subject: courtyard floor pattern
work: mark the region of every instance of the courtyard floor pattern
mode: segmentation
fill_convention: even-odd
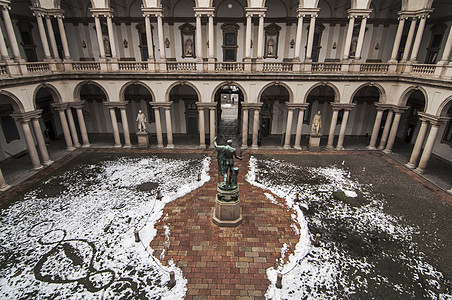
[[[172,260],[180,267],[188,281],[186,299],[248,299],[263,298],[270,282],[267,277],[266,270],[276,264],[281,263],[281,250],[284,244],[290,245],[286,253],[292,253],[299,238],[291,226],[294,222],[291,218],[292,210],[288,208],[283,199],[276,197],[277,204],[271,203],[264,194],[265,191],[249,184],[245,179],[250,155],[244,155],[243,161],[237,161],[236,166],[240,167],[239,180],[240,199],[243,218],[242,224],[234,228],[219,227],[212,222],[213,211],[215,203],[217,176],[217,160],[212,156],[210,174],[211,180],[202,187],[185,196],[166,205],[164,210],[163,217],[155,226],[157,234],[150,246],[156,250],[155,256],[159,257],[163,253],[161,260],[165,264]],[[168,227],[170,231],[169,238],[165,232]]]

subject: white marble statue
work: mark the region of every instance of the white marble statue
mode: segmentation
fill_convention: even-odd
[[[145,114],[141,111],[143,110],[139,110],[138,113],[136,121],[138,122],[138,126],[139,132],[146,132],[146,124],[147,120]]]
[[[320,132],[322,122],[321,121],[321,113],[319,110],[316,115],[314,117],[312,121],[311,135],[312,134],[319,134],[319,130]]]

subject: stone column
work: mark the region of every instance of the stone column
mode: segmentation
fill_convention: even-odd
[[[352,40],[355,17],[356,16],[349,16],[349,22],[348,26],[346,39],[344,48],[344,52],[343,59],[345,60],[349,59],[350,49]]]
[[[157,17],[157,26],[159,39],[160,55],[160,61],[164,62],[166,60],[165,51],[164,36],[163,32],[162,13],[160,13],[156,15]]]
[[[48,60],[51,59],[51,56],[47,38],[44,25],[42,20],[42,16],[40,14],[36,14],[38,28],[42,44],[44,52],[45,58],[46,59]]]
[[[420,17],[420,21],[416,35],[415,41],[414,42],[410,60],[411,62],[412,63],[418,62],[417,61],[417,56],[419,51],[420,45],[422,38],[425,26],[426,21],[426,17],[425,15]]]
[[[400,120],[403,110],[401,109],[396,109],[394,119],[392,124],[391,129],[386,147],[384,151],[386,153],[391,153],[396,138]]]
[[[70,107],[66,109],[67,118],[70,130],[71,133],[74,146],[77,148],[81,146],[79,141],[77,132],[71,108]]]
[[[0,168],[0,191],[3,192],[9,189],[11,186],[7,184],[5,180],[2,172]]]
[[[152,29],[150,19],[150,14],[145,14],[145,24],[146,34],[148,53],[148,59],[150,60],[154,60],[154,52],[152,38]]]
[[[378,149],[381,150],[382,150],[385,148],[387,139],[388,137],[391,126],[394,113],[394,112],[391,108],[388,112],[382,135]]]
[[[403,54],[402,61],[400,62],[406,63],[408,59],[410,50],[411,50],[412,41],[413,41],[414,34],[416,27],[417,20],[416,18],[412,18],[412,19],[405,46]]]
[[[253,127],[252,147],[254,149],[258,149],[258,134],[260,122],[259,115],[260,109],[256,107],[257,108],[254,108]]]
[[[167,140],[167,148],[174,148],[173,138],[172,127],[171,114],[170,110],[171,106],[171,102],[168,106],[165,106],[165,116],[166,122]]]
[[[247,20],[246,23],[246,32],[245,49],[245,58],[251,58],[251,19],[252,15],[248,13],[246,15]]]
[[[200,145],[199,147],[203,149],[206,147],[205,138],[205,121],[204,110],[204,106],[203,108],[202,106],[198,108],[199,114],[199,127],[200,141]]]
[[[30,127],[29,126],[28,119],[24,119],[20,121],[20,122],[25,138],[25,139],[30,156],[34,170],[38,170],[42,168],[43,167],[41,164],[35,144],[33,138]]]
[[[14,31],[14,30],[9,13],[8,9],[10,8],[6,6],[2,6],[1,9],[4,22],[7,33],[8,39],[10,43],[15,61],[17,61],[21,59],[20,53],[16,37]]]
[[[303,15],[299,13],[298,16],[298,21],[295,42],[294,56],[295,60],[300,60],[301,41],[302,36],[303,20]]]
[[[417,173],[423,174],[427,166],[429,159],[431,156],[434,145],[437,135],[441,123],[437,122],[431,122],[431,127],[425,146],[418,166],[416,169]]]
[[[0,27],[0,50],[1,60],[4,61],[8,60],[10,58],[9,55],[6,45],[4,36],[2,31]],[[1,191],[1,186],[0,189]]]
[[[116,116],[115,108],[114,104],[110,103],[105,103],[105,104],[109,110],[110,115],[112,124],[114,139],[114,147],[117,148],[122,147],[117,121]]]
[[[442,57],[440,63],[444,64],[448,62],[449,62],[449,60],[452,48],[452,25],[449,30],[449,32],[447,40]]]
[[[131,148],[132,146],[130,138],[130,133],[129,129],[127,116],[126,112],[126,108],[127,102],[124,102],[120,107],[121,118],[122,122],[124,138],[125,143],[124,147],[127,148]]]
[[[264,39],[264,19],[265,15],[264,14],[260,14],[262,15],[259,15],[258,35],[258,40],[257,47],[258,45],[257,52],[257,59],[262,59],[263,57]]]
[[[216,110],[215,106],[212,106],[210,107],[209,108],[210,115],[209,119],[210,129],[209,135],[210,133],[210,147],[213,148],[214,146],[215,131],[215,114]]]
[[[87,131],[83,113],[82,109],[83,105],[84,102],[77,102],[73,104],[73,106],[76,110],[78,120],[82,138],[83,143],[82,148],[86,148],[90,147],[90,144]]]
[[[395,63],[397,60],[397,56],[400,45],[401,39],[403,32],[404,25],[405,21],[406,18],[402,16],[399,17],[399,22],[396,35],[392,52],[391,57],[389,62],[391,63]]]
[[[105,59],[106,57],[105,50],[103,42],[103,38],[101,26],[100,22],[99,17],[98,15],[94,15],[96,31],[98,41],[100,56],[101,59]]]
[[[316,15],[312,13],[310,21],[310,26],[308,36],[308,40],[306,54],[306,60],[311,60],[312,58],[312,52],[314,36],[315,31],[315,27]]]
[[[376,144],[378,137],[378,135],[380,128],[381,123],[385,108],[381,108],[377,107],[377,113],[374,124],[373,128],[369,145],[368,144],[367,149],[372,150],[376,150]]]
[[[334,149],[333,143],[334,143],[335,130],[336,128],[337,123],[338,115],[340,108],[333,107],[333,112],[332,119],[329,132],[328,140],[327,144],[326,149]]]
[[[247,148],[248,132],[248,121],[249,109],[242,106],[243,115],[242,118],[242,148]]]
[[[59,15],[57,16],[56,16],[59,29],[60,36],[62,43],[64,55],[64,57],[66,60],[70,60],[71,58],[68,44],[67,37],[65,31],[63,20],[63,16]]]
[[[426,119],[421,118],[422,123],[421,124],[417,138],[409,161],[405,166],[406,166],[411,169],[414,169],[415,167],[424,142],[429,123],[430,122]]]
[[[56,103],[51,105],[58,111],[62,127],[63,133],[67,147],[67,151],[71,151],[75,150],[74,146],[73,145],[71,135],[69,129],[67,120],[65,112],[67,105],[67,104],[60,103]]]
[[[41,163],[45,166],[50,166],[53,162],[50,158],[47,149],[44,138],[42,134],[41,125],[40,127],[39,120],[39,116],[38,118],[37,116],[32,118],[32,123],[38,145],[43,163]]]
[[[348,119],[350,111],[353,107],[347,107],[349,108],[344,108],[344,113],[340,129],[340,132],[336,149],[339,150],[344,150],[343,144],[344,142],[345,134],[348,121]]]
[[[214,51],[216,43],[215,44],[214,35],[214,24],[213,19],[214,15],[213,14],[209,14],[209,23],[208,27],[209,43],[209,59],[214,59]]]
[[[195,14],[196,20],[196,56],[197,60],[202,60],[202,31],[201,18],[201,14]]]
[[[162,148],[163,146],[163,139],[161,123],[160,112],[160,108],[155,106],[154,107],[154,111],[156,126],[157,145],[158,148]],[[151,104],[152,106],[152,101]]]
[[[293,117],[294,108],[290,107],[289,109],[288,107],[288,112],[286,126],[286,132],[284,146],[283,148],[286,149],[290,149],[290,143],[292,127]]]
[[[362,20],[361,21],[359,34],[358,39],[357,46],[354,59],[355,58],[357,60],[361,59],[361,54],[364,40],[367,21],[368,16],[362,16]]]
[[[47,29],[51,47],[52,48],[53,58],[55,59],[59,59],[58,50],[57,46],[54,32],[52,23],[49,15],[46,15],[45,17],[46,21]]]
[[[305,106],[299,107],[297,108],[299,108],[296,133],[295,139],[294,146],[295,149],[301,149],[301,138],[302,130],[304,115],[305,110],[308,105],[307,103],[303,105]]]
[[[112,23],[112,16],[110,15],[106,16],[107,22],[108,33],[111,51],[112,59],[117,59],[116,44],[115,40],[115,36]]]

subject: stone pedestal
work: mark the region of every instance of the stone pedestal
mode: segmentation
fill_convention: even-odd
[[[149,136],[147,132],[138,132],[136,133],[138,140],[138,148],[141,149],[148,149],[149,147]]]
[[[214,209],[213,222],[217,225],[221,227],[235,227],[239,225],[242,221],[242,217],[239,198],[238,187],[236,186],[232,188],[222,186],[220,183],[217,188],[216,204]]]
[[[318,152],[320,151],[320,142],[322,135],[322,134],[311,133],[309,141],[309,151]]]

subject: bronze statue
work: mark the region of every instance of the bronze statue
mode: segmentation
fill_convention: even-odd
[[[223,185],[236,186],[237,184],[237,178],[238,168],[234,168],[234,157],[238,159],[242,160],[242,157],[239,157],[236,153],[236,149],[232,147],[232,140],[228,140],[226,146],[218,145],[216,141],[217,137],[215,137],[214,144],[217,151],[218,169],[219,173],[224,177],[224,181]],[[229,181],[228,178],[228,169],[229,171]]]

